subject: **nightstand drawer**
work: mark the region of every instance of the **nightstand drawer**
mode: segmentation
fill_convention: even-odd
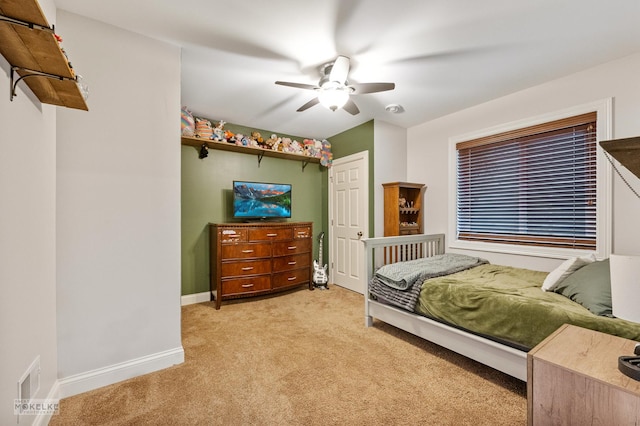
[[[222,296],[230,295],[247,293],[261,291],[270,289],[270,278],[267,274],[266,276],[261,276],[224,280],[222,282]]]
[[[263,259],[265,260],[245,261],[236,261],[232,263],[222,263],[221,272],[222,278],[229,277],[247,275],[252,275],[267,274],[271,272],[271,259]]]

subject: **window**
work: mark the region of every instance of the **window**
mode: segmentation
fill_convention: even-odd
[[[598,178],[597,167],[597,113],[591,112],[457,143],[455,147],[457,155],[456,222],[457,240],[595,251],[597,247]]]

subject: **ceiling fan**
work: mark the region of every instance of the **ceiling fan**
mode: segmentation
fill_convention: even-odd
[[[373,93],[391,90],[395,88],[395,83],[371,83],[349,84],[347,79],[349,70],[349,58],[345,56],[338,56],[335,61],[324,65],[321,71],[322,76],[317,86],[307,84],[291,82],[278,81],[274,82],[279,85],[316,91],[319,95],[300,107],[297,111],[301,112],[319,103],[333,111],[342,108],[354,116],[360,112],[357,106],[350,97],[351,94],[362,94]]]

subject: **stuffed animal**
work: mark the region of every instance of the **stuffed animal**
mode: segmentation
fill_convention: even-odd
[[[313,157],[314,152],[314,141],[309,139],[304,139],[303,141],[304,155]]]
[[[315,146],[315,151],[314,156],[319,158],[321,157],[322,147],[322,141],[316,140],[314,140]]]
[[[182,136],[194,137],[195,133],[195,123],[194,118],[191,112],[190,112],[185,105],[181,110],[181,132]]]
[[[264,148],[266,149],[273,150],[277,148],[274,148],[274,147],[279,139],[276,134],[271,134],[270,138],[266,139],[264,142]]]
[[[195,118],[195,137],[206,139],[208,140],[212,138],[213,134],[212,123],[208,120],[199,118]]]
[[[223,141],[225,140],[225,136],[223,128],[225,123],[225,122],[221,120],[216,127],[212,130],[213,136],[212,134],[212,139],[218,141]]]
[[[291,139],[287,137],[283,138],[282,139],[282,140],[278,150],[282,152],[290,152]]]
[[[301,154],[303,153],[303,146],[297,140],[293,140],[291,143],[290,148],[290,152]]]
[[[321,160],[320,161],[321,165],[326,166],[324,167],[330,168],[332,164],[332,158],[331,145],[329,141],[325,139],[322,142]]]
[[[255,143],[256,144],[252,143],[252,146],[256,147],[258,146],[262,146],[264,142],[264,140],[260,133],[256,131],[253,131],[250,136],[251,140],[255,142]]]

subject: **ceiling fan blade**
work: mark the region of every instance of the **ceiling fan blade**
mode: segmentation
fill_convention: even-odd
[[[301,112],[319,103],[319,99],[317,97],[312,99],[299,108],[298,107],[297,112]]]
[[[356,115],[360,112],[358,108],[352,99],[348,99],[344,106],[343,107],[344,110],[348,112],[352,115]]]
[[[319,89],[319,87],[314,85],[299,83],[292,82],[276,81],[275,84],[286,86],[303,89],[311,90],[315,90]]]
[[[336,81],[341,83],[345,83],[347,79],[348,71],[349,73],[349,58],[344,56],[338,56],[334,62],[331,69],[329,77],[329,81]]]
[[[354,89],[353,94],[362,94],[373,93],[391,90],[395,89],[395,83],[362,83],[358,84],[351,84],[348,86]]]

